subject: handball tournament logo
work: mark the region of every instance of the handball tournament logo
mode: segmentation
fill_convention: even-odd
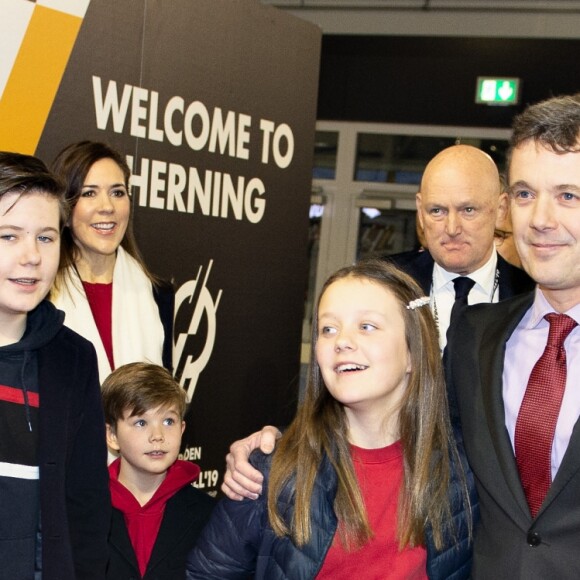
[[[210,359],[214,346],[216,334],[216,314],[222,293],[221,289],[216,293],[215,301],[207,285],[214,260],[210,260],[205,273],[201,265],[198,271],[197,278],[184,283],[175,294],[175,329],[184,329],[184,332],[178,332],[174,347],[173,358],[180,385],[186,390],[188,403],[192,399],[198,379]]]

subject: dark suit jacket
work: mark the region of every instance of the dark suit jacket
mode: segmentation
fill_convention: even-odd
[[[186,485],[167,502],[164,515],[144,578],[146,580],[183,580],[185,576],[185,566],[187,555],[194,545],[201,531],[208,520],[215,503],[213,498],[190,485]],[[110,580],[136,580],[141,578],[136,557],[128,534],[123,514],[118,509],[113,509],[113,513],[109,538],[109,563],[106,577]]]
[[[566,453],[556,477],[536,518],[532,519],[520,481],[513,451],[505,425],[502,385],[505,344],[533,301],[533,292],[496,304],[479,304],[464,310],[450,331],[446,375],[449,388],[455,391],[468,459],[475,476],[482,518],[475,533],[473,578],[494,580],[500,578],[535,580],[580,578],[580,421],[576,425]]]
[[[391,261],[401,269],[414,278],[424,291],[426,295],[430,295],[433,273],[434,261],[431,255],[428,251],[411,251],[388,256],[384,256],[384,259]],[[499,273],[499,296],[500,300],[507,298],[533,290],[535,286],[535,282],[531,279],[525,271],[510,264],[498,254],[498,259],[497,266]]]

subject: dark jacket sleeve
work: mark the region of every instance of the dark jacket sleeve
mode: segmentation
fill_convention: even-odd
[[[431,529],[427,528],[426,532],[427,564],[427,573],[430,580],[466,580],[470,578],[472,561],[473,541],[470,531],[474,529],[479,520],[479,506],[473,473],[468,464],[464,449],[461,433],[458,429],[454,429],[454,434],[457,447],[457,455],[451,453],[451,479],[449,489],[449,497],[452,519],[449,526],[444,535],[444,548],[436,551]]]
[[[263,494],[256,500],[235,501],[227,499],[222,500],[213,511],[210,521],[203,531],[194,549],[189,555],[186,570],[186,580],[221,580],[246,579],[253,576],[256,566],[256,561],[262,539],[262,535],[267,525],[267,493],[265,484]],[[256,462],[254,453],[251,461],[259,470],[264,471],[264,464],[260,461]]]
[[[163,366],[171,372],[173,372],[173,363],[172,359],[173,343],[173,327],[175,300],[175,292],[173,286],[167,282],[163,282],[153,286],[153,292],[154,298],[159,310],[160,319],[164,330],[164,338],[162,354],[162,360]]]
[[[106,564],[108,557],[107,537],[111,513],[105,437],[105,426],[103,414],[96,356],[94,352],[87,353],[85,362],[87,371],[83,382],[76,387],[84,389],[84,398],[80,412],[81,419],[69,455],[66,476],[66,491],[71,541],[77,578],[88,579],[104,578]]]
[[[108,479],[104,418],[102,409],[96,355],[92,344],[64,326],[55,339],[40,351],[39,370],[41,401],[40,415],[39,452],[43,561],[43,578],[63,580],[73,579],[95,580],[104,578],[108,555],[107,540],[111,509]]]

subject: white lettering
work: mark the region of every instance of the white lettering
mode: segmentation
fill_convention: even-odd
[[[158,109],[158,102],[159,96],[157,92],[151,90],[151,100],[150,98],[151,106],[151,115],[149,116],[148,133],[148,139],[156,141],[163,142],[163,131],[157,127]]]
[[[179,454],[179,459],[184,460],[192,460],[190,461],[200,460],[202,456],[202,447],[187,447],[183,453]]]
[[[205,147],[210,133],[209,120],[209,115],[205,105],[199,101],[195,101],[189,105],[185,113],[184,126],[186,140],[191,149],[195,151],[200,151]],[[201,129],[198,136],[194,135],[193,122],[196,117],[199,117],[201,124]]]
[[[149,167],[149,159],[145,158],[141,158],[141,166],[139,174],[133,164],[133,156],[127,155],[126,157],[129,167],[133,168],[132,174],[130,180],[130,186],[139,190],[139,206],[144,207],[148,205],[147,195],[148,191]]]
[[[169,168],[167,180],[167,210],[173,210],[175,205],[177,206],[177,210],[184,213],[186,210],[182,195],[185,189],[187,181],[187,175],[185,170],[181,165],[175,164],[169,164]]]
[[[275,126],[273,122],[263,119],[260,122],[260,128],[263,132],[262,153],[261,160],[263,164],[268,164],[270,146],[269,145],[270,139],[270,135],[274,130]]]
[[[185,213],[193,213],[198,210],[204,215],[227,219],[232,215],[237,220],[246,220],[251,223],[261,222],[266,209],[265,188],[261,178],[255,177],[248,180],[243,176],[233,176],[229,174],[205,169],[202,179],[197,168],[193,167],[188,168],[178,164],[140,158],[140,171],[135,170],[131,178],[131,186],[137,190],[139,206]],[[133,165],[133,156],[127,155],[128,166]]]
[[[101,83],[100,77],[94,76],[92,78],[97,129],[106,130],[109,118],[112,114],[113,122],[113,130],[117,133],[122,133],[129,104],[131,98],[132,88],[130,85],[124,85],[121,102],[118,101],[117,85],[115,81],[109,81],[107,88],[107,92],[104,101],[103,99]]]
[[[176,96],[170,99],[165,110],[164,121],[165,132],[170,143],[175,146],[179,147],[182,143],[182,139],[183,135],[182,131],[175,131],[173,127],[173,116],[175,112],[180,112],[182,117],[184,112],[184,99]]]
[[[155,208],[160,209],[164,209],[164,199],[159,194],[165,190],[165,181],[161,176],[165,174],[167,169],[167,164],[162,161],[153,160],[151,171],[151,185],[149,206]]]
[[[140,137],[142,138],[146,137],[146,128],[138,123],[147,119],[147,108],[140,103],[147,102],[148,96],[148,91],[140,87],[133,87],[133,93],[131,115],[131,125],[130,134],[135,137]]]
[[[204,215],[209,215],[210,211],[212,184],[212,170],[205,170],[205,186],[202,186],[197,169],[192,167],[191,167],[189,171],[188,208],[188,213],[194,213],[194,198],[198,198],[199,205],[201,210]]]
[[[284,169],[288,167],[292,161],[294,150],[294,141],[293,134],[290,128],[287,124],[283,123],[277,127],[275,132],[272,145],[274,160],[279,168]],[[280,143],[283,138],[286,140],[286,154],[282,154],[281,151]]]
[[[181,147],[184,141],[191,150],[200,151],[206,148],[210,152],[245,160],[250,159],[250,129],[253,121],[250,115],[223,110],[219,106],[210,110],[198,99],[187,104],[181,96],[171,96],[163,106],[158,92],[141,87],[124,84],[120,99],[116,81],[110,80],[104,95],[101,77],[92,76],[96,124],[99,129],[106,130],[111,120],[115,132],[122,134],[129,114],[129,132],[131,136],[162,143],[165,139],[174,147]],[[277,166],[283,169],[289,166],[293,158],[295,144],[292,130],[288,124],[282,123],[277,126],[272,120],[260,119],[260,128],[262,135],[261,162],[266,165],[272,156]]]
[[[244,206],[247,219],[252,223],[257,223],[263,218],[266,203],[264,199],[260,198],[253,198],[252,193],[255,191],[260,197],[266,192],[262,181],[258,178],[254,178],[250,180],[245,191],[244,200]],[[252,208],[252,199],[254,203]]]
[[[223,154],[228,146],[228,152],[231,157],[235,157],[235,115],[232,110],[228,112],[225,123],[223,120],[221,108],[215,107],[212,123],[208,151],[215,153],[217,141],[219,141],[220,153]]]
[[[236,158],[247,160],[249,159],[249,151],[248,146],[250,138],[250,134],[248,130],[251,125],[251,116],[240,113],[238,123],[238,134],[236,154]]]

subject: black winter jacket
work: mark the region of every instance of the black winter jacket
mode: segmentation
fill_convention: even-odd
[[[38,440],[38,455],[42,544],[42,580],[104,580],[108,552],[107,539],[111,509],[106,460],[105,429],[95,350],[92,344],[63,325],[64,314],[47,301],[42,301],[28,316],[26,333],[20,342],[4,349],[18,350],[33,342],[38,359],[39,406]]]

